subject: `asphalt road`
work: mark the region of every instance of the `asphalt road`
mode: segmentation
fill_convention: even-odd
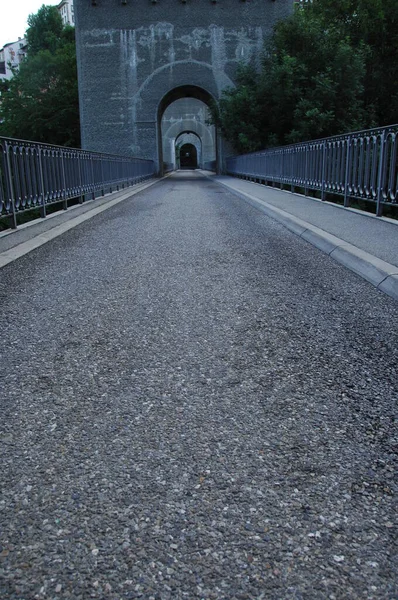
[[[187,171],[171,177],[59,237],[0,271],[1,391],[0,446],[0,598],[9,600],[120,599],[397,599],[396,465],[398,437],[395,421],[398,393],[398,304],[271,219],[207,179]]]

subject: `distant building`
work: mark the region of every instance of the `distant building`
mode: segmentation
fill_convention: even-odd
[[[0,49],[0,80],[8,80],[12,78],[14,69],[18,69],[26,54],[27,47],[25,38],[19,38],[18,41],[9,43]]]
[[[61,16],[64,27],[66,25],[75,26],[73,0],[62,0],[57,6],[59,12]]]

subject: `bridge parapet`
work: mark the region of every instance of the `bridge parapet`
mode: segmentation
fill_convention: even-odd
[[[325,200],[328,194],[344,197],[344,206],[349,207],[353,200],[361,200],[374,203],[377,216],[381,216],[385,205],[398,205],[398,168],[397,164],[398,144],[398,124],[379,128],[349,133],[342,135],[280,147],[228,158],[227,163],[228,174],[251,179],[272,185],[279,184],[281,188],[290,186],[291,191],[302,190],[307,196],[310,190],[320,192],[321,199]]]
[[[80,203],[88,198],[133,185],[155,175],[155,166],[153,161],[130,157],[99,153],[14,139],[0,137],[0,217],[10,217],[13,229],[17,227],[17,214],[34,209],[40,209],[41,216],[45,217],[49,206],[59,203],[67,210],[69,201],[78,199]]]

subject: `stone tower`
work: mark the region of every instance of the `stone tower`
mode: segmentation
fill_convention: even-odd
[[[162,131],[161,124],[163,113],[173,102],[182,98],[194,98],[206,104],[219,98],[223,89],[233,85],[237,65],[242,61],[259,60],[263,47],[264,40],[277,20],[284,18],[293,10],[293,0],[74,0],[75,12],[82,138],[83,148],[104,152],[133,155],[143,158],[152,158],[162,169]],[[216,153],[218,165],[222,163],[222,140],[216,139]],[[187,133],[199,134],[188,126]]]

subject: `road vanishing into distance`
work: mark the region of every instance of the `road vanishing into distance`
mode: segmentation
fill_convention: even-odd
[[[223,188],[197,172],[178,172],[1,269],[0,453],[0,596],[2,600],[171,599],[397,599],[396,465],[398,438],[395,420],[398,394],[398,303]]]

